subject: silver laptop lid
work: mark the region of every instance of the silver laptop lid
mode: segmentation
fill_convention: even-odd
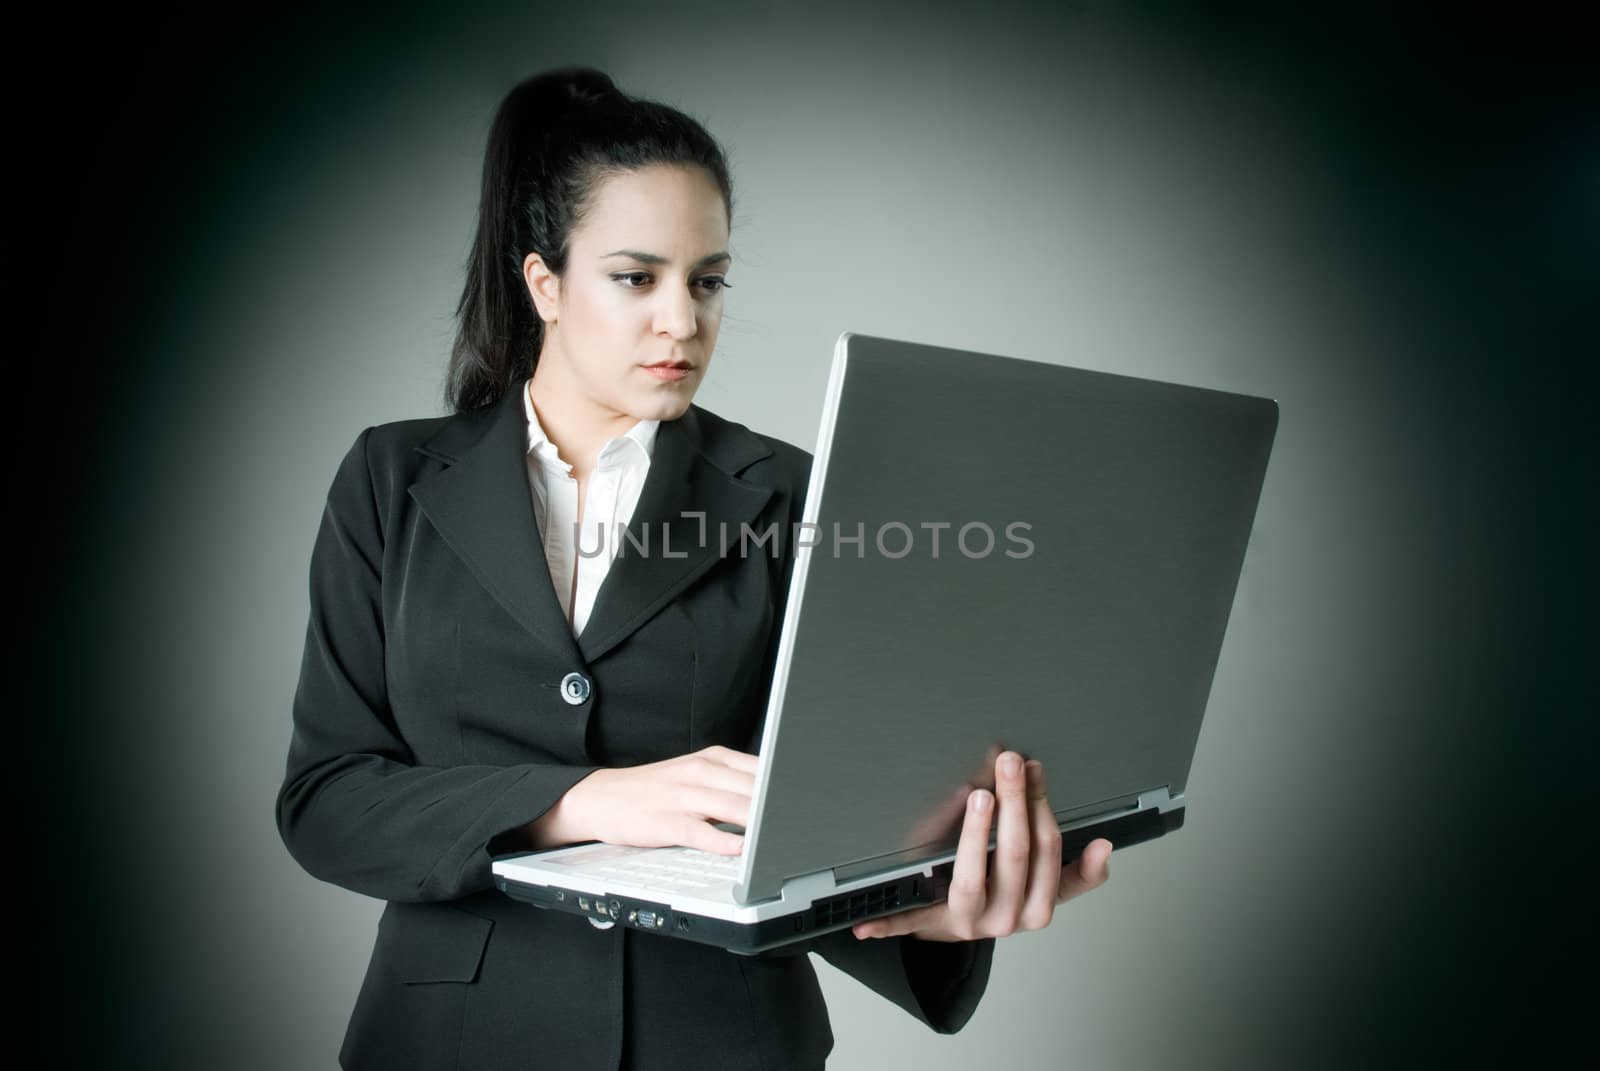
[[[738,896],[746,902],[777,895],[786,879],[829,868],[852,873],[954,850],[965,784],[992,786],[992,757],[1009,747],[1045,761],[1052,805],[1063,820],[1128,805],[1155,789],[1178,795],[1186,782],[1274,438],[1278,404],[1269,399],[847,333],[836,350],[806,509],[809,528],[801,540],[761,747],[762,765]]]

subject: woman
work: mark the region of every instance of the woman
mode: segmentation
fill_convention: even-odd
[[[731,191],[724,154],[699,124],[674,109],[622,95],[600,71],[568,68],[525,80],[501,104],[489,138],[478,227],[448,380],[453,416],[387,423],[362,430],[333,478],[310,567],[311,612],[277,824],[292,855],[313,876],[388,902],[339,1058],[345,1068],[820,1068],[834,1041],[808,952],[813,950],[941,1033],[961,1029],[985,988],[995,937],[1047,925],[1057,902],[1105,881],[1109,842],[1097,841],[1066,871],[1037,762],[1024,773],[998,762],[995,793],[971,792],[949,902],[898,914],[757,958],[527,907],[494,889],[490,864],[496,855],[585,840],[738,853],[742,837],[712,823],[745,825],[775,648],[811,457],[691,404],[714,350],[727,280]],[[726,524],[778,529],[780,554],[722,555],[690,535]],[[643,533],[671,526],[672,554],[619,554],[618,525]],[[986,873],[986,840],[999,818],[996,872]]]

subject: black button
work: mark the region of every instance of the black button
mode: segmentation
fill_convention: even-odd
[[[563,699],[571,705],[580,705],[590,697],[591,687],[589,679],[580,673],[572,672],[562,678],[560,688]]]

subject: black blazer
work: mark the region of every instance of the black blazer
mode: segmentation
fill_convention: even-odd
[[[758,747],[810,460],[808,452],[695,407],[660,429],[630,530],[652,540],[650,556],[626,552],[614,562],[581,637],[573,638],[553,589],[527,485],[524,380],[491,407],[444,417],[393,422],[363,429],[337,469],[315,541],[310,570],[310,613],[284,782],[275,802],[278,828],[291,856],[316,878],[385,901],[369,965],[340,1052],[341,1067],[389,1071],[468,1069],[735,1068],[753,1071],[821,1067],[834,1039],[808,951],[814,951],[940,1033],[954,1033],[969,1019],[986,987],[994,941],[946,944],[904,938],[858,941],[847,930],[757,958],[628,929],[596,930],[585,919],[514,902],[492,886],[491,859],[529,848],[516,834],[592,769],[656,761],[718,743],[754,753]],[[719,553],[719,523],[736,543],[741,522],[760,533],[777,524],[779,552]],[[571,706],[557,685],[571,671],[589,678],[588,700]],[[661,524],[671,524],[671,557],[659,552]]]

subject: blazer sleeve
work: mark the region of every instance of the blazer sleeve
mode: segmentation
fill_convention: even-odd
[[[907,934],[888,938],[857,939],[849,927],[817,938],[810,947],[826,961],[908,1012],[939,1034],[954,1034],[963,1028],[974,1013],[987,987],[996,939],[992,938],[963,942],[924,941]]]
[[[824,960],[901,1008],[940,1034],[954,1034],[971,1018],[986,989],[994,951],[995,938],[964,942],[933,942],[906,935],[860,940],[847,928],[802,943],[802,949],[820,954]],[[781,545],[786,548],[776,583],[778,595],[775,620],[782,623],[794,562],[796,526],[802,521],[813,456],[786,443],[780,449],[789,462],[789,511]],[[780,623],[767,652],[766,675],[770,683],[775,667]],[[762,739],[758,730],[750,750],[757,750]]]
[[[292,707],[292,731],[284,780],[276,799],[276,824],[289,853],[304,869],[317,878],[378,899],[416,902],[449,900],[494,887],[491,866],[495,853],[531,846],[519,840],[520,827],[544,814],[571,786],[598,767],[538,764],[429,766],[418,764],[398,729],[387,702],[382,602],[384,533],[367,454],[372,427],[363,430],[341,462],[330,487],[312,553],[309,585],[310,609],[300,676]]]

